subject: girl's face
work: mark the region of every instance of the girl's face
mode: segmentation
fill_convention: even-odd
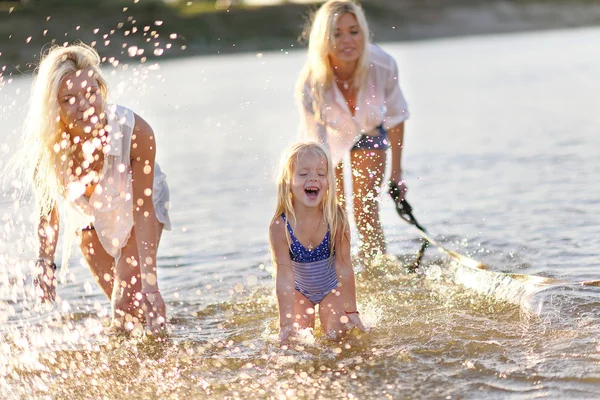
[[[60,119],[68,131],[77,134],[91,135],[94,130],[102,127],[100,117],[104,112],[104,104],[99,84],[91,68],[87,68],[68,75],[64,78],[59,87],[58,96],[58,103],[60,107]]]
[[[338,18],[336,24],[334,32],[334,49],[331,50],[329,55],[331,59],[332,64],[336,65],[342,62],[348,63],[358,61],[364,50],[364,35],[360,27],[354,14],[350,13],[345,13]]]
[[[291,188],[294,205],[303,205],[306,207],[315,207],[321,204],[328,189],[328,183],[327,176],[328,170],[326,158],[310,152],[307,152],[299,157],[294,164],[294,168],[291,183]]]

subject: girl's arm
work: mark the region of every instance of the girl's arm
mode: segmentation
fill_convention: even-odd
[[[357,308],[356,295],[355,275],[352,267],[350,249],[350,229],[347,223],[344,231],[337,235],[336,251],[335,268],[339,284],[338,289],[341,294],[345,311],[351,325],[356,327],[362,331],[366,331],[360,319]]]
[[[289,253],[289,249],[286,237],[285,224],[282,217],[278,217],[271,225],[269,229],[269,238],[272,255],[276,270],[276,291],[279,307],[280,343],[283,345],[287,344],[289,338],[293,332],[294,326],[295,283],[295,279],[291,263],[291,259]]]
[[[134,228],[140,260],[142,307],[146,313],[146,322],[149,327],[162,326],[166,319],[166,307],[158,288],[157,267],[158,223],[155,212],[152,197],[154,177],[156,147],[154,133],[152,129],[147,122],[135,114],[135,125],[132,137],[131,148],[131,162],[133,186],[133,212]]]
[[[39,247],[38,258],[35,265],[34,279],[34,283],[39,289],[38,293],[43,301],[54,301],[56,294],[56,267],[54,262],[59,230],[59,212],[55,203],[49,215],[41,218],[38,227],[37,233],[39,241]]]

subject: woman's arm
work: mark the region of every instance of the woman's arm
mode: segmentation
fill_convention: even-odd
[[[402,199],[406,190],[406,188],[403,182],[402,175],[402,154],[404,138],[404,122],[402,122],[388,130],[389,140],[390,138],[392,156],[391,159],[391,173],[390,180],[399,184],[402,194],[401,192]]]
[[[41,218],[39,223],[37,232],[39,243],[39,247],[38,258],[35,265],[34,280],[35,285],[39,288],[39,294],[43,301],[54,301],[56,294],[56,267],[54,262],[59,230],[59,214],[57,206],[54,205],[49,215]]]
[[[299,139],[304,141],[308,141],[310,140],[319,142],[325,144],[327,139],[326,136],[326,129],[324,124],[320,121],[318,121],[314,110],[313,99],[309,85],[305,84],[303,88],[300,104],[301,124]]]
[[[400,195],[402,199],[406,191],[406,187],[402,178],[402,152],[404,144],[404,121],[409,118],[408,106],[403,93],[400,87],[400,83],[398,67],[396,61],[389,55],[390,65],[386,75],[384,94],[384,99],[386,107],[386,112],[384,126],[388,129],[388,133],[391,144],[392,158],[391,162],[392,166],[390,180],[398,184],[401,192]]]
[[[336,250],[335,268],[339,284],[338,289],[341,294],[345,311],[351,325],[356,327],[362,331],[366,331],[360,319],[357,309],[355,275],[351,264],[350,243],[350,229],[347,223],[344,231],[339,233],[337,241]]]
[[[285,230],[285,223],[280,216],[271,225],[269,229],[269,238],[271,250],[276,271],[276,291],[279,308],[280,342],[282,345],[287,344],[289,338],[293,332],[295,295],[295,279],[288,247]]]
[[[146,306],[146,318],[148,326],[162,325],[165,321],[166,308],[158,287],[157,268],[158,223],[155,212],[152,198],[154,177],[156,147],[154,133],[148,123],[136,114],[131,146],[131,163],[133,186],[133,212],[134,228],[139,256],[143,302]]]

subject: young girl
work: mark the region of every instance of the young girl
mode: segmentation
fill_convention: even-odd
[[[279,305],[280,323],[280,343],[285,346],[297,329],[313,328],[317,304],[321,323],[328,336],[339,340],[352,327],[365,331],[356,306],[355,279],[350,257],[350,231],[344,211],[337,205],[334,173],[330,156],[324,146],[316,142],[295,144],[285,153],[277,180],[278,190],[277,208],[269,230],[270,245],[276,270],[276,291]]]
[[[56,275],[55,253],[58,239],[59,217],[66,221],[63,267],[68,260],[75,237],[95,279],[111,302],[114,323],[120,327],[126,322],[145,321],[148,327],[159,329],[165,325],[166,307],[158,287],[156,257],[157,249],[163,228],[171,229],[167,211],[169,194],[164,175],[155,163],[156,146],[154,133],[148,123],[125,107],[107,104],[108,87],[100,69],[100,57],[93,48],[82,44],[52,48],[40,63],[33,86],[21,149],[15,158],[17,165],[32,182],[37,201],[39,250],[34,277],[37,294],[45,301],[55,300]]]

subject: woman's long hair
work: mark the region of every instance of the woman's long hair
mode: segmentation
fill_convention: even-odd
[[[325,146],[317,142],[300,142],[291,146],[285,151],[281,160],[276,182],[277,184],[277,203],[275,213],[272,220],[272,223],[284,213],[288,219],[291,217],[295,222],[296,218],[293,206],[293,195],[291,190],[292,180],[294,169],[298,161],[307,154],[311,154],[325,161],[327,166],[327,178],[328,186],[321,205],[325,222],[328,224],[330,233],[330,250],[332,255],[334,254],[335,246],[339,234],[344,234],[347,226],[347,218],[342,208],[338,205],[336,193],[336,187],[335,174],[331,158]],[[286,235],[289,247],[291,248],[291,239],[286,228]]]
[[[316,121],[323,123],[322,111],[325,100],[325,93],[332,87],[334,80],[334,73],[328,56],[333,50],[335,43],[334,35],[338,19],[343,15],[349,13],[355,16],[363,36],[363,52],[359,59],[353,78],[354,87],[361,87],[366,80],[369,67],[368,46],[370,33],[365,15],[360,5],[352,0],[329,0],[321,6],[312,18],[312,23],[307,26],[304,35],[309,37],[308,58],[301,72],[296,85],[296,98],[301,107],[308,103],[303,96],[309,96]]]
[[[23,133],[18,147],[9,163],[7,175],[17,179],[32,182],[35,197],[36,219],[48,218],[54,207],[58,206],[57,201],[65,192],[66,186],[65,177],[69,168],[71,147],[70,139],[60,118],[60,107],[58,97],[59,88],[63,80],[69,75],[85,69],[91,69],[98,83],[104,105],[106,105],[108,93],[108,85],[100,70],[101,60],[96,50],[84,44],[75,44],[67,46],[55,46],[49,49],[38,66],[32,87]],[[70,231],[73,215],[66,213],[67,230],[64,235],[61,278],[66,277],[68,263],[75,240],[75,233]]]
[[[100,58],[95,49],[84,44],[76,44],[63,47],[58,45],[50,49],[40,62],[33,84],[21,142],[13,160],[13,169],[23,174],[25,179],[32,182],[36,201],[36,209],[40,217],[47,217],[56,203],[57,198],[65,191],[64,174],[69,165],[70,144],[59,114],[58,92],[62,81],[70,74],[88,68],[92,70],[98,83],[104,103],[106,102],[108,91],[107,83],[100,70]]]

